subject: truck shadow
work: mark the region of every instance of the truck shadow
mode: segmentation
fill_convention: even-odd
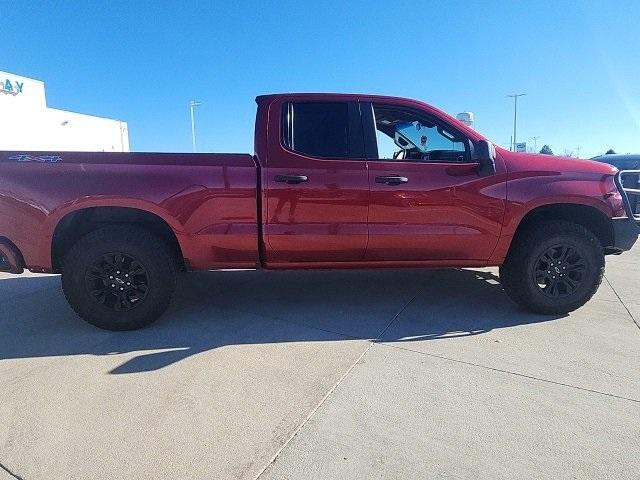
[[[493,273],[487,270],[398,270],[283,272],[216,272],[187,274],[181,278],[173,305],[159,321],[146,329],[130,332],[112,332],[102,331],[82,322],[67,305],[61,292],[58,276],[18,277],[0,280],[0,360],[59,356],[133,354],[108,373],[119,374],[155,371],[208,350],[235,345],[253,345],[290,342],[368,341],[383,342],[450,341],[454,338],[485,334],[493,330],[553,320],[559,317],[534,315],[520,309],[507,298]]]

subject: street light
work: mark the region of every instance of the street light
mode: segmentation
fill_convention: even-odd
[[[516,138],[517,124],[517,101],[518,97],[526,95],[526,93],[521,93],[519,94],[515,94],[507,95],[507,97],[514,98],[514,114],[513,135],[513,146],[512,151],[515,151],[516,147],[515,146],[517,142]]]
[[[195,125],[194,116],[194,108],[202,104],[201,103],[201,102],[194,100],[190,100],[189,102],[191,122],[192,144],[192,149],[194,153],[197,152],[196,141]]]
[[[539,136],[533,136],[532,139],[534,142],[534,153],[538,153],[537,148],[537,140],[541,137]]]

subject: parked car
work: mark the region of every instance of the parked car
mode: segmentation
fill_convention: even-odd
[[[595,157],[591,160],[610,164],[622,171],[627,171],[640,170],[640,155],[622,154],[608,154]],[[640,190],[640,175],[636,174],[623,175],[622,182],[625,188]],[[640,214],[640,194],[628,195],[633,210],[636,214]]]
[[[596,291],[602,279],[606,255],[629,250],[638,238],[638,221],[625,205],[626,194],[616,185],[617,169],[604,163],[512,152],[496,147],[481,135],[440,110],[418,101],[384,96],[322,94],[283,94],[258,97],[254,155],[243,154],[0,152],[0,270],[19,274],[25,267],[34,272],[61,273],[63,293],[79,316],[98,327],[113,330],[137,329],[154,321],[169,306],[179,271],[242,268],[287,269],[413,267],[474,267],[499,266],[502,285],[511,298],[531,311],[543,314],[563,314],[584,305]]]

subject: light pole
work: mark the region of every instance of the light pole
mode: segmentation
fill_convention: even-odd
[[[515,151],[516,147],[517,139],[516,135],[517,129],[517,101],[518,97],[526,95],[526,93],[522,93],[518,94],[515,94],[507,95],[507,97],[514,98],[514,113],[513,134],[513,146],[512,151]]]
[[[576,148],[577,152],[576,158],[580,158],[580,151],[582,147],[581,146],[577,146]]]
[[[539,136],[536,136],[532,137],[532,139],[534,142],[534,153],[538,153],[537,148],[537,140],[541,137]]]
[[[194,153],[197,152],[196,141],[195,125],[194,114],[194,108],[202,104],[201,103],[201,102],[195,100],[191,100],[189,101],[190,113],[191,122],[192,144],[192,149]]]

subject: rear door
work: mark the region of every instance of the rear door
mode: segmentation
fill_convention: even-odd
[[[365,259],[373,261],[407,261],[456,263],[480,263],[488,259],[496,245],[500,234],[506,196],[504,175],[480,177],[472,155],[473,143],[453,127],[424,112],[399,106],[362,103],[363,125],[369,126],[370,131],[364,131],[369,153],[368,170],[371,198],[369,217],[369,241]]]
[[[305,264],[337,263],[363,260],[367,241],[367,216],[369,200],[369,188],[358,102],[303,101],[274,101],[269,108],[268,135],[268,152],[263,180],[266,189],[263,198],[266,203],[263,213],[264,234],[266,239],[265,262],[272,267]]]

